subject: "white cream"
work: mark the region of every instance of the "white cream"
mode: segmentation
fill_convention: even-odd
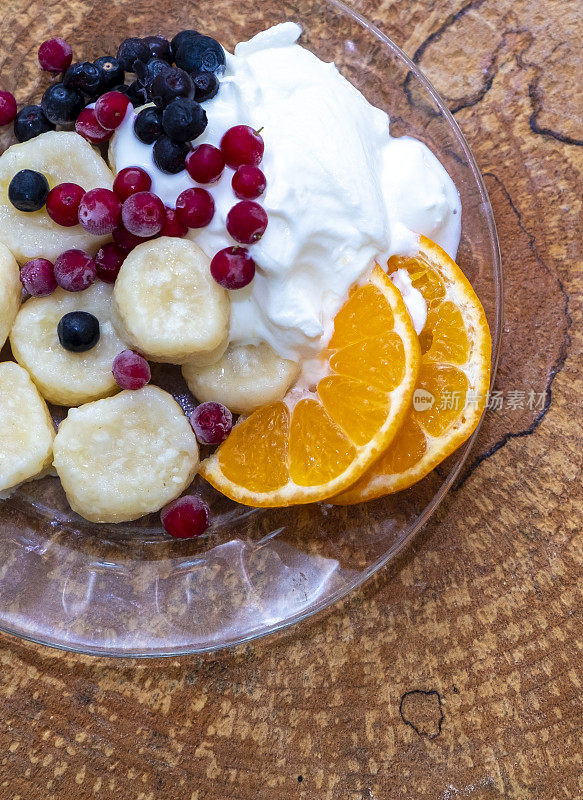
[[[326,344],[331,334],[333,317],[346,298],[350,286],[367,274],[376,258],[383,264],[390,255],[413,253],[418,233],[427,235],[455,256],[460,237],[461,209],[458,192],[444,168],[426,146],[411,137],[391,138],[388,114],[372,106],[336,69],[296,43],[302,29],[293,22],[272,27],[236,47],[234,55],[227,54],[227,67],[217,96],[204,104],[210,122],[197,143],[207,142],[218,145],[226,129],[239,123],[261,128],[266,150],[261,166],[267,177],[267,191],[260,201],[270,217],[265,236],[250,249],[257,265],[256,279],[247,288],[232,292],[231,340],[252,345],[266,340],[279,355],[298,361],[313,359]],[[112,155],[117,171],[129,165],[143,166],[153,177],[152,189],[171,207],[183,189],[196,185],[185,172],[172,176],[161,173],[153,164],[151,147],[140,143],[133,133],[133,113],[129,113],[112,140]],[[209,227],[189,233],[211,258],[218,250],[233,244],[225,228],[226,214],[236,201],[231,186],[232,170],[227,169],[219,182],[210,188],[217,210]],[[399,284],[417,327],[423,316],[421,295],[401,277]]]

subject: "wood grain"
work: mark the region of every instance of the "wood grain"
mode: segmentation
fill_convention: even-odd
[[[307,800],[441,800],[507,798],[526,800],[579,799],[583,797],[582,452],[581,416],[583,381],[581,365],[583,106],[581,45],[583,20],[578,0],[434,0],[360,0],[354,6],[378,24],[419,63],[446,99],[468,139],[486,179],[498,225],[506,276],[504,344],[497,388],[505,393],[531,387],[545,396],[542,407],[489,412],[465,478],[405,555],[342,605],[284,635],[216,656],[152,662],[99,660],[65,654],[3,636],[0,640],[0,798],[172,798],[176,800],[269,800],[280,797]],[[14,0],[0,5],[4,38],[0,48],[2,75],[12,76],[15,90],[31,81],[19,64],[50,31],[63,35],[79,26],[113,28],[121,37],[132,21],[132,5],[119,2],[32,3]]]

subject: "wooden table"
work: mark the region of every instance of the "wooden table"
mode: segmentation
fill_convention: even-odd
[[[581,365],[583,104],[580,47],[583,17],[579,0],[389,0],[363,1],[356,4],[415,59],[445,97],[469,141],[486,179],[498,225],[506,276],[505,333],[497,389],[504,393],[505,408],[489,413],[464,482],[448,498],[408,552],[344,604],[282,636],[215,656],[155,662],[111,661],[74,656],[0,636],[0,798],[118,798],[190,800],[258,800],[278,798],[309,800],[442,800],[502,798],[545,800],[583,797],[583,693],[581,422],[583,379]],[[75,3],[47,4],[34,4],[18,0],[2,4],[3,30],[34,30],[37,42],[49,30],[64,36],[76,24]],[[520,392],[532,389],[543,399],[531,410]],[[3,63],[11,64],[15,54],[3,51]]]

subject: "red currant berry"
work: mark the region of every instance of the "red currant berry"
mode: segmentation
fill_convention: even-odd
[[[200,444],[207,445],[217,445],[223,442],[227,438],[231,431],[232,427],[232,415],[229,409],[220,403],[211,401],[202,403],[196,407],[189,418],[190,423]]]
[[[178,197],[176,203],[176,209],[179,220],[190,228],[200,228],[209,224],[214,216],[215,208],[214,200],[207,190],[200,188],[189,188],[182,192]]]
[[[226,228],[230,235],[237,241],[243,244],[251,244],[258,241],[262,236],[266,229],[268,220],[266,212],[258,203],[248,200],[244,200],[233,206],[227,215],[226,222]]]
[[[68,291],[73,292],[83,291],[89,287],[94,281],[96,277],[96,266],[94,261],[88,254],[81,250],[77,249],[72,249],[64,252],[57,257],[54,266],[54,275],[59,286]]]
[[[102,127],[112,131],[120,125],[124,118],[130,101],[127,95],[119,91],[111,91],[99,97],[95,104],[95,113],[97,120]]]
[[[20,278],[23,286],[28,293],[34,297],[43,297],[51,294],[57,287],[57,282],[55,278],[53,265],[49,260],[42,258],[36,258],[25,263],[20,270]]]
[[[54,73],[63,72],[71,65],[72,59],[72,48],[61,38],[55,38],[44,41],[40,46],[38,52],[38,57],[41,68],[46,71]]]
[[[211,261],[210,270],[215,281],[225,288],[232,290],[243,288],[251,282],[255,274],[255,263],[246,248],[238,246],[226,248],[218,252]]]
[[[149,191],[152,184],[152,180],[149,174],[144,170],[138,167],[126,167],[119,172],[114,181],[113,186],[113,190],[122,202],[127,199],[130,195],[143,191]]]
[[[264,174],[258,167],[250,165],[242,165],[237,169],[232,178],[232,187],[236,196],[241,199],[253,200],[259,197],[266,190],[266,179]]]
[[[251,165],[256,166],[261,162],[264,151],[264,143],[263,139],[258,132],[254,131],[250,126],[242,125],[231,127],[224,135],[220,145],[226,164],[231,168],[236,169],[242,165]]]
[[[120,388],[127,390],[135,390],[140,389],[149,383],[151,376],[151,371],[147,360],[142,356],[136,352],[128,349],[123,351],[117,355],[114,361],[112,370],[114,378]]]
[[[81,201],[85,194],[85,190],[80,186],[74,183],[63,183],[56,186],[49,192],[46,202],[46,209],[49,216],[56,223],[64,227],[72,227],[79,224],[78,212]]]
[[[162,509],[160,516],[162,524],[167,533],[176,538],[185,539],[197,537],[203,533],[208,528],[210,520],[210,512],[207,504],[200,497],[193,495],[189,495],[174,501]]]
[[[188,231],[188,227],[182,223],[176,210],[165,206],[165,220],[162,228],[160,232],[160,236],[179,237],[185,236]]]
[[[118,247],[127,253],[143,242],[148,240],[152,237],[142,237],[136,236],[128,231],[122,226],[121,226],[113,232],[112,236]]]
[[[195,147],[186,157],[186,169],[191,177],[196,181],[203,184],[214,183],[220,178],[225,166],[225,161],[223,155],[219,149],[209,144],[202,144]]]
[[[0,91],[0,127],[11,123],[17,117],[17,103],[12,93],[5,91]]]
[[[125,200],[122,207],[122,220],[125,228],[134,235],[147,238],[158,234],[162,228],[165,218],[165,207],[159,197],[149,191],[143,191],[132,195]]]
[[[95,257],[96,268],[98,277],[105,282],[110,283],[114,283],[127,253],[114,243],[107,243],[98,251]]]
[[[121,218],[122,208],[120,201],[113,191],[103,188],[96,188],[85,193],[79,205],[78,216],[79,223],[90,233],[94,235],[104,235],[112,233],[118,226]]]
[[[84,108],[79,114],[75,123],[75,128],[76,132],[92,144],[98,144],[109,140],[113,134],[113,131],[107,130],[100,125],[96,118],[94,108]]]

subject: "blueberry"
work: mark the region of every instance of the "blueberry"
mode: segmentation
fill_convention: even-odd
[[[101,74],[100,70],[96,64],[89,62],[78,62],[70,66],[63,75],[63,85],[69,89],[74,89],[89,96],[94,96],[100,92],[101,88]],[[121,82],[117,79],[116,83]]]
[[[185,159],[190,150],[186,143],[172,141],[167,135],[161,135],[155,143],[153,149],[153,158],[155,164],[161,171],[172,174],[176,174],[185,168]]]
[[[187,39],[179,46],[175,56],[176,65],[190,73],[195,72],[206,72],[223,73],[226,63],[225,54],[221,45],[214,39],[208,36],[198,35],[200,36]]]
[[[156,104],[161,107],[165,106],[172,100],[178,97],[182,97],[193,98],[194,92],[194,87],[191,78],[184,70],[174,67],[166,71],[162,72],[153,80],[150,91],[151,97]]]
[[[134,107],[138,107],[146,103],[146,93],[144,89],[137,80],[126,87],[124,93],[129,97],[130,101]]]
[[[13,206],[19,210],[25,212],[32,212],[37,211],[43,207],[49,192],[49,186],[46,178],[43,174],[33,170],[28,169],[24,169],[15,174],[10,182],[8,190],[8,197]]]
[[[159,136],[163,133],[162,116],[161,110],[150,106],[139,112],[134,121],[134,130],[135,134],[139,140],[146,144],[153,144]]]
[[[45,115],[50,121],[56,125],[64,125],[75,121],[80,112],[85,107],[85,100],[82,94],[75,89],[66,87],[61,83],[55,83],[48,87],[43,96],[41,102],[41,106]]]
[[[98,343],[100,336],[100,327],[99,322],[95,316],[87,312],[81,311],[73,311],[64,315],[58,323],[57,330],[59,340],[62,347],[69,351],[79,353],[85,352],[91,349]]]
[[[149,48],[150,56],[156,58],[161,59],[169,63],[172,61],[172,56],[170,44],[166,38],[160,35],[149,36],[143,38],[143,43]]]
[[[212,98],[215,97],[219,90],[219,80],[215,73],[209,72],[203,72],[191,75],[194,86],[194,99],[198,102],[203,102]]]
[[[171,41],[171,51],[174,59],[179,48],[188,41],[189,41],[200,36],[199,32],[194,30],[183,30],[177,34]]]
[[[94,66],[98,69],[100,80],[100,91],[105,92],[111,90],[115,86],[119,84],[123,84],[125,76],[123,68],[118,60],[112,56],[104,56],[99,58],[94,62]]]
[[[150,52],[148,47],[142,39],[132,37],[124,40],[117,51],[117,59],[120,63],[125,71],[130,72],[134,72],[134,63],[137,61],[147,62],[150,57]]]
[[[30,105],[22,108],[18,113],[14,123],[14,132],[16,137],[19,142],[24,142],[50,130],[55,130],[55,125],[47,119],[41,107],[37,105]]]
[[[163,111],[162,119],[164,131],[172,140],[179,142],[186,142],[195,139],[202,134],[208,123],[206,112],[199,103],[191,99],[181,97],[171,101]]]
[[[147,97],[149,96],[152,82],[160,73],[170,70],[171,66],[164,60],[157,58],[152,58],[145,64],[142,62],[136,62],[134,66],[138,83],[145,89]]]

